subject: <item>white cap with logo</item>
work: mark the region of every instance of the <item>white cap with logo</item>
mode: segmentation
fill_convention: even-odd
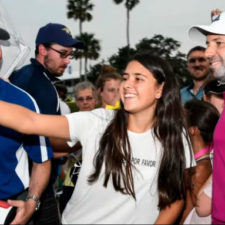
[[[204,39],[205,41],[206,39],[206,35],[210,33],[211,34],[225,35],[225,12],[224,12],[219,15],[213,17],[213,20],[211,24],[209,25],[196,25],[192,26],[189,30],[189,37],[194,41],[198,41],[198,42]]]

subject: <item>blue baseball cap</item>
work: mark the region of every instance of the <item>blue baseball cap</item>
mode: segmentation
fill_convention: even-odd
[[[85,47],[84,46],[83,42],[73,38],[71,33],[69,29],[65,26],[61,24],[53,23],[48,23],[48,24],[40,28],[37,35],[36,40],[36,46],[37,46],[41,44],[54,43],[67,47],[74,47],[79,49],[83,49]]]
[[[0,29],[0,40],[4,40],[4,41],[9,39],[10,37],[9,33],[5,30],[1,28]]]

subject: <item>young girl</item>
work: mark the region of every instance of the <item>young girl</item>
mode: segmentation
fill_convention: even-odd
[[[193,181],[194,186],[193,193],[190,204],[193,208],[186,219],[184,223],[187,224],[211,224],[211,219],[210,215],[208,216],[199,217],[197,209],[201,210],[203,206],[199,207],[199,200],[203,197],[199,198],[199,192],[201,189],[201,193],[204,191],[203,186],[208,179],[211,175],[212,171],[211,157],[212,147],[213,134],[214,130],[219,118],[219,113],[215,107],[211,104],[206,102],[195,99],[189,101],[184,105],[186,112],[186,116],[189,129],[190,137],[193,148],[194,154],[195,159],[197,164],[196,171]],[[212,205],[204,206],[210,208]]]
[[[180,101],[179,89],[174,74],[165,61],[156,56],[144,53],[134,57],[127,65],[120,88],[121,108],[115,112],[111,110],[97,109],[90,112],[79,112],[64,116],[53,116],[36,114],[20,107],[11,105],[0,101],[1,114],[0,124],[10,127],[24,133],[33,133],[70,140],[68,144],[73,145],[79,140],[82,145],[83,162],[76,188],[62,216],[62,224],[92,224],[96,223],[111,224],[130,224],[134,223],[141,224],[165,224],[174,222],[182,209],[185,196],[184,181],[184,173],[186,168],[191,166],[191,153],[188,142],[187,133],[184,128],[182,109]]]

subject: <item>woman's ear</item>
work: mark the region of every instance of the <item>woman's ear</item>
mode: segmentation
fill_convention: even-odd
[[[160,84],[157,90],[156,95],[155,94],[156,99],[160,99],[162,95],[164,85],[164,81],[162,84]]]
[[[192,135],[199,135],[200,133],[200,131],[197,126],[192,126],[188,128],[189,134]]]

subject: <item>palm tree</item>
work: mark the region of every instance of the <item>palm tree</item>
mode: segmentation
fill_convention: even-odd
[[[94,6],[91,2],[90,4],[90,0],[68,0],[68,2],[67,9],[68,7],[67,17],[70,19],[79,20],[79,30],[80,36],[82,33],[82,26],[83,22],[87,21],[91,21],[92,20],[92,16],[89,11],[91,11],[93,8]]]
[[[137,0],[125,0],[125,5],[124,3],[125,6],[127,11],[126,15],[127,13],[127,24],[126,29],[127,41],[128,49],[130,46],[130,37],[129,33],[131,32],[129,32],[130,26],[130,11],[141,1]],[[124,0],[113,0],[114,3],[119,4],[123,2]]]
[[[93,8],[94,6],[91,2],[90,4],[90,0],[68,0],[67,10],[68,8],[67,17],[70,19],[79,20],[79,33],[81,36],[82,32],[82,28],[83,22],[92,20],[92,16],[90,12]],[[82,69],[82,58],[80,58],[80,66],[79,71],[81,77]]]
[[[87,79],[86,74],[87,76],[88,68],[87,70],[88,64],[88,60],[94,60],[98,59],[100,54],[99,53],[101,49],[100,45],[99,40],[98,40],[94,38],[94,34],[84,32],[79,36],[75,37],[80,40],[84,43],[85,47],[86,48],[82,51],[78,51],[76,54],[76,57],[79,58],[83,57],[84,58],[85,72],[85,80]]]

